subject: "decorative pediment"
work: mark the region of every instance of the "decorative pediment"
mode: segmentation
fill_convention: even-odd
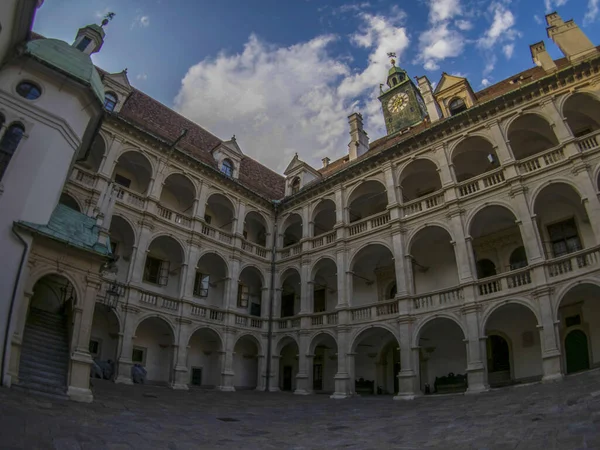
[[[295,193],[304,186],[310,182],[322,176],[321,173],[300,159],[296,153],[286,169],[285,169],[284,174],[286,177],[286,196]]]
[[[113,94],[116,98],[116,103],[114,107],[114,112],[119,112],[126,99],[132,91],[133,89],[129,81],[127,74],[127,68],[121,72],[112,74],[108,73],[104,73],[102,77],[102,81],[105,88],[105,92],[108,94]]]
[[[474,106],[476,100],[475,95],[467,79],[463,77],[443,73],[442,77],[435,90],[433,95],[443,113],[444,117],[447,117],[458,114],[463,111]]]
[[[229,141],[223,141],[211,151],[214,158],[217,163],[220,170],[224,173],[233,178],[238,178],[240,164],[244,155],[234,135]]]
[[[223,142],[213,150],[213,153],[218,150],[220,150],[232,157],[236,158],[240,158],[244,155],[240,147],[237,142],[235,135],[228,141]]]
[[[110,74],[106,74],[104,78],[107,82],[109,80],[130,91],[132,87],[128,79],[126,68],[122,72]]]
[[[434,91],[434,94],[438,95],[437,94],[458,84],[464,83],[468,83],[466,78],[448,74],[444,72],[439,82]]]

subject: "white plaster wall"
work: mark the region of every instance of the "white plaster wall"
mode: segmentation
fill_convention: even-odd
[[[132,344],[136,347],[142,347],[146,348],[146,358],[144,366],[147,371],[147,380],[158,382],[169,382],[170,378],[172,362],[172,350],[173,338],[165,325],[156,326],[156,321],[148,321],[139,325]]]
[[[242,339],[235,345],[233,364],[234,374],[234,385],[236,389],[254,389],[257,385],[258,366],[257,349],[256,345],[248,339]]]
[[[187,364],[189,376],[189,381],[191,384],[191,367],[202,368],[202,386],[210,387],[219,386],[221,373],[220,360],[220,356],[217,345],[212,343],[207,342],[205,337],[204,339],[202,335],[196,334],[190,339],[188,353],[188,360]]]
[[[92,328],[90,338],[93,340],[97,340],[101,341],[101,345],[99,359],[103,361],[110,360],[115,361],[117,360],[118,342],[118,336],[119,330],[114,322],[115,318],[111,318],[97,307],[94,313]]]
[[[453,246],[440,245],[440,246],[432,246],[425,251],[419,251],[413,254],[420,265],[429,268],[425,272],[415,265],[413,270],[416,294],[419,294],[455,286],[459,285],[458,272]]]
[[[350,300],[350,306],[358,306],[372,304],[378,302],[377,287],[376,283],[369,285],[364,281],[355,277],[354,277],[353,284],[352,297]],[[374,281],[374,275],[370,274],[370,275]]]

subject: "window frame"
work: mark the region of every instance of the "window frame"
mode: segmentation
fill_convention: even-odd
[[[300,190],[300,183],[301,185],[300,178],[298,177],[294,177],[294,178],[290,184],[290,189],[291,195],[293,195],[297,194]]]
[[[145,366],[147,353],[147,348],[138,346],[133,346],[132,350],[131,359],[134,364],[141,364],[139,365]],[[138,361],[134,359],[134,354],[137,350],[138,351],[142,353],[142,357],[140,361]]]
[[[130,189],[131,183],[132,180],[116,172],[113,181],[120,186],[121,186],[127,189]],[[129,183],[125,184],[124,183],[125,179]],[[117,177],[121,179],[122,180],[118,180]]]
[[[221,164],[221,172],[224,174],[229,177],[233,177],[234,171],[234,166],[233,162],[228,158],[224,158]]]
[[[14,122],[7,126],[0,139],[0,182],[1,182],[9,166],[12,159],[17,151],[26,132],[25,126],[19,122]],[[14,129],[20,129],[21,133],[15,143],[15,137],[9,137],[9,133]],[[5,148],[5,140],[12,139],[11,146],[7,151]]]
[[[548,241],[551,247],[552,257],[555,258],[561,257],[578,251],[584,249],[575,216],[552,223],[546,224],[546,230],[548,237]],[[563,235],[554,238],[551,229],[557,227],[562,227],[561,231],[557,233]],[[572,234],[565,233],[565,226],[570,222],[572,222]],[[570,241],[576,239],[576,247],[570,250]],[[557,251],[557,244],[564,244],[564,251]]]
[[[93,41],[90,37],[86,36],[83,36],[79,43],[74,47],[78,50],[82,52],[84,52]],[[85,46],[82,47],[82,45],[85,41]]]
[[[153,284],[164,287],[168,285],[170,262],[149,254],[146,256],[146,260],[144,264],[144,268],[143,281],[148,283]],[[151,261],[154,263],[158,263],[158,267],[156,269],[156,274],[151,277],[150,270],[148,265]]]
[[[111,92],[106,92],[105,94],[103,106],[105,110],[110,111],[108,112],[113,112],[116,107],[118,103],[118,97],[115,93]],[[112,105],[110,108],[106,106],[108,105]],[[109,96],[113,98],[109,99]]]
[[[464,99],[460,97],[453,97],[448,103],[448,110],[450,114],[450,116],[453,116],[461,113],[467,110],[468,108],[466,103]],[[456,107],[453,107],[453,104],[455,104],[455,102],[460,102],[460,106]]]
[[[29,80],[22,80],[18,82],[16,88],[15,86],[15,91],[20,97],[25,99],[29,101],[34,101],[39,99],[42,95],[42,89],[39,84]],[[24,93],[19,89],[24,85],[28,85],[29,89]],[[39,94],[36,96],[30,97],[30,94],[35,90]]]
[[[193,288],[193,296],[200,298],[206,298],[209,296],[210,288],[210,274],[206,274],[196,270]]]
[[[251,295],[250,294],[250,287],[243,283],[239,282],[238,285],[237,306],[240,308],[247,308],[249,307]]]
[[[100,357],[102,349],[102,340],[97,338],[91,337],[89,341],[88,348],[89,354],[93,357]],[[92,343],[96,343],[96,350],[94,353],[92,350]]]

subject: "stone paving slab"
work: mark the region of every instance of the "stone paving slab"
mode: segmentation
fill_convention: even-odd
[[[73,449],[80,450],[163,449],[174,450],[197,449],[292,450],[345,449],[351,450],[390,449],[548,450],[555,449],[600,449],[600,370],[567,377],[563,382],[500,389],[476,395],[430,396],[407,402],[394,401],[388,396],[360,397],[344,400],[332,400],[323,395],[297,396],[286,393],[267,393],[247,391],[232,393],[205,390],[175,391],[165,387],[116,385],[105,381],[94,380],[95,403],[89,404],[48,400],[9,389],[0,389],[0,449]]]

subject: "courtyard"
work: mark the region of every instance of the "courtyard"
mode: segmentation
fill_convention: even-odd
[[[535,384],[499,389],[477,395],[455,395],[422,397],[410,402],[394,401],[388,396],[358,397],[346,400],[331,400],[326,395],[297,396],[287,393],[266,393],[251,391],[228,393],[206,390],[174,391],[166,387],[116,385],[106,381],[94,380],[95,401],[91,404],[58,401],[26,394],[13,389],[0,389],[0,448],[6,449],[338,449],[518,449],[600,449],[600,369],[567,377],[562,383]]]

